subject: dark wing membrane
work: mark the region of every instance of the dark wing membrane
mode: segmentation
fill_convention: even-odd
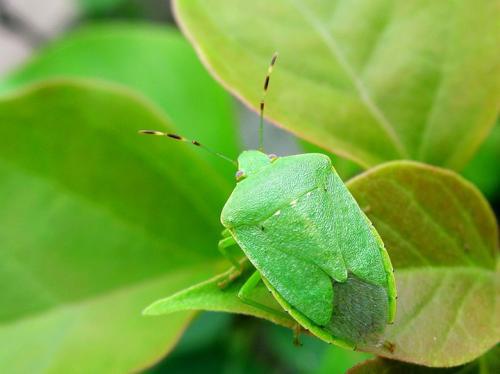
[[[241,226],[234,229],[233,234],[249,259],[260,272],[288,303],[319,326],[325,326],[331,318],[333,305],[333,288],[331,278],[319,267],[311,262],[283,252],[280,248],[281,243],[272,243],[260,226]]]

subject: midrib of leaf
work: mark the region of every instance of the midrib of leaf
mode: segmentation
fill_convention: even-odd
[[[357,91],[362,102],[382,129],[389,137],[402,158],[410,158],[408,153],[395,130],[394,126],[391,124],[382,111],[373,100],[367,88],[363,82],[358,76],[344,54],[333,36],[328,31],[321,22],[308,7],[299,0],[288,0],[304,17],[323,42],[332,55],[338,62],[352,82]]]
[[[449,43],[445,43],[444,51],[444,55],[443,60],[440,66],[439,82],[438,83],[437,88],[435,88],[433,97],[432,98],[430,110],[428,112],[422,129],[419,134],[421,134],[420,141],[416,154],[417,159],[424,160],[424,156],[425,148],[428,142],[429,138],[430,128],[430,124],[436,114],[436,110],[439,109],[436,105],[437,100],[441,98],[443,87],[445,66],[448,62],[449,58],[448,58],[450,47]],[[452,6],[456,3],[453,2],[449,2]],[[448,20],[454,16],[450,14]],[[447,21],[444,18],[442,21],[443,22]]]
[[[441,186],[448,196],[452,198],[457,207],[462,217],[469,223],[468,227],[472,229],[474,234],[481,242],[486,250],[490,247],[490,243],[487,243],[485,238],[478,229],[478,227],[474,222],[462,203],[455,196],[445,183],[445,179],[439,176],[432,178],[426,176],[422,173],[428,181],[436,183]],[[427,169],[435,173],[440,173],[447,178],[456,178],[454,172],[413,161],[405,160],[407,161],[397,161],[400,165],[414,166]],[[489,211],[490,209],[486,201],[482,198],[481,194],[473,184],[463,179],[460,187],[477,197],[481,207]],[[353,178],[346,183],[347,188],[357,184],[359,180],[375,174],[381,169],[387,168],[387,165],[379,165]],[[417,202],[413,194],[409,190],[408,192],[394,179],[388,179],[394,186],[409,196],[410,201],[415,200],[424,215],[427,210]],[[493,256],[493,262],[492,269],[496,267],[495,259],[497,256],[498,240],[491,246],[496,249],[494,253],[487,252],[488,257]],[[367,215],[375,215],[371,210]],[[491,222],[491,226],[496,226],[496,222]],[[480,264],[482,268],[489,269],[484,266],[484,264]],[[390,224],[386,224],[394,231],[395,231]],[[477,263],[473,262],[471,264],[477,266]],[[438,226],[441,227],[437,222],[433,222]],[[494,217],[492,212],[492,220],[494,221]],[[453,236],[450,232],[448,236]],[[500,268],[500,260],[498,265]]]
[[[471,219],[470,215],[466,214],[465,210],[462,203],[457,198],[449,189],[447,185],[439,178],[434,179],[430,180],[440,185],[446,193],[449,198],[454,202],[458,209],[463,220],[467,221],[470,225],[468,227],[472,228],[472,231],[477,240],[483,244],[483,248],[489,248],[484,238],[478,230],[477,226]],[[488,256],[492,253],[489,252],[485,252]]]
[[[435,283],[433,288],[426,294],[425,298],[421,299],[419,303],[415,307],[412,312],[408,314],[406,319],[398,323],[398,327],[397,332],[395,335],[399,335],[408,328],[415,319],[420,314],[439,291],[445,280],[448,274],[444,274],[443,277],[439,278],[438,282]]]
[[[442,351],[445,347],[450,335],[453,326],[458,323],[459,319],[461,315],[465,304],[468,298],[474,289],[479,285],[482,284],[476,280],[469,284],[467,291],[464,294],[457,307],[456,308],[454,317],[452,321],[449,321],[448,325],[444,333],[444,336],[440,340],[441,343],[439,347],[434,353],[436,355]],[[463,328],[464,332],[466,330]]]
[[[149,227],[144,227],[140,226],[120,215],[115,211],[109,208],[99,200],[90,199],[88,195],[80,191],[71,188],[55,178],[51,178],[32,169],[27,168],[23,165],[12,162],[8,159],[5,159],[0,153],[0,162],[2,162],[15,172],[20,172],[21,169],[24,174],[33,178],[43,180],[47,184],[53,186],[63,194],[74,198],[82,202],[86,205],[92,206],[96,208],[96,210],[103,212],[117,220],[120,224],[129,228],[135,231],[143,232],[154,241],[162,242],[168,246],[172,243],[167,242],[164,237],[158,235],[153,231],[149,230]],[[208,224],[212,226],[213,222],[206,215],[202,215]],[[192,205],[190,200],[185,200]]]
[[[361,73],[360,76],[363,76],[365,72],[370,65],[372,61],[373,57],[375,57],[381,46],[385,36],[391,29],[392,23],[394,22],[393,18],[394,14],[394,4],[389,4],[390,9],[383,13],[384,18],[384,22],[381,28],[377,32],[376,39],[372,42],[371,47],[369,53],[365,57],[360,68],[359,69]],[[333,24],[333,18],[331,23],[329,24]]]
[[[413,311],[409,313],[406,319],[397,324],[397,329],[392,336],[398,336],[408,328],[416,318],[434,298],[438,294],[440,289],[443,285],[446,278],[450,276],[455,276],[459,275],[474,278],[473,284],[483,285],[491,281],[495,274],[495,270],[486,268],[479,266],[434,266],[429,264],[415,268],[411,267],[403,268],[396,268],[396,273],[397,277],[406,276],[413,277],[415,273],[422,277],[422,273],[428,274],[437,273],[442,275],[422,300],[415,306]],[[460,307],[461,309],[466,298],[464,294]],[[447,327],[451,330],[451,324]]]
[[[454,316],[452,321],[448,321],[444,329],[440,331],[441,338],[439,338],[439,349],[434,351],[436,355],[444,349],[449,335],[455,326],[461,323],[462,312],[470,295],[479,287],[486,287],[491,284],[492,280],[495,276],[495,272],[490,270],[466,267],[444,268],[434,268],[425,267],[418,269],[403,269],[398,271],[400,277],[405,275],[407,279],[411,279],[415,276],[411,273],[420,273],[417,277],[421,277],[436,271],[440,272],[442,276],[437,278],[432,288],[425,296],[412,310],[407,312],[404,320],[397,323],[394,327],[394,331],[387,336],[391,339],[396,339],[406,331],[426,308],[428,305],[433,303],[438,294],[442,293],[442,287],[446,282],[444,280],[450,277],[460,277],[467,276],[470,281],[467,286],[462,297],[457,297],[453,305]],[[494,317],[495,309],[489,308],[486,315]],[[460,326],[465,335],[470,335],[464,326]],[[438,299],[442,299],[442,295]],[[451,286],[448,283],[447,287]]]
[[[407,244],[413,254],[422,261],[423,264],[430,265],[428,258],[423,255],[418,249],[413,242],[409,241],[408,239],[401,235],[399,231],[392,227],[392,225],[386,222],[380,216],[376,216],[372,213],[372,218],[376,218],[376,220],[371,219],[376,222],[376,226],[383,226],[384,230],[388,230],[396,236],[401,241]]]

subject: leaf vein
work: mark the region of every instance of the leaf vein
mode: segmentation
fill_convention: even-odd
[[[339,47],[338,43],[332,35],[330,35],[326,29],[309,8],[304,5],[300,0],[289,0],[295,8],[301,12],[309,23],[319,36],[329,51],[338,62],[352,82],[362,102],[382,129],[389,137],[402,158],[408,158],[409,155],[394,127],[386,117],[382,111],[373,100],[366,86],[354,70],[344,54]]]

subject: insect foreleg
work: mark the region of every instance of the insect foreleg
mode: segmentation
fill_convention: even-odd
[[[243,302],[247,304],[277,317],[281,319],[290,317],[286,313],[277,310],[266,305],[260,303],[254,300],[250,297],[251,291],[258,285],[261,280],[261,276],[259,272],[255,271],[249,278],[241,288],[238,294],[238,296]]]
[[[231,237],[232,236],[230,230],[228,229],[224,229],[221,233],[222,238],[224,238]]]
[[[241,275],[243,271],[243,267],[241,261],[238,260],[234,253],[230,253],[228,250],[229,247],[236,246],[237,244],[236,240],[234,239],[229,230],[224,230],[222,233],[223,237],[218,244],[218,248],[222,255],[225,257],[233,264],[234,268],[231,272],[226,279],[218,283],[218,286],[222,289],[226,287],[230,284]]]
[[[218,244],[218,248],[222,255],[228,259],[233,265],[235,268],[241,271],[241,265],[239,262],[232,253],[228,252],[227,248],[231,247],[237,244],[236,240],[231,236],[220,240]]]

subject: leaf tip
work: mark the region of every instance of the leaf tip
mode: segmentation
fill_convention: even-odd
[[[152,304],[151,304],[142,310],[141,314],[144,316],[152,316],[157,315],[159,314],[155,307],[156,303],[156,302]]]

